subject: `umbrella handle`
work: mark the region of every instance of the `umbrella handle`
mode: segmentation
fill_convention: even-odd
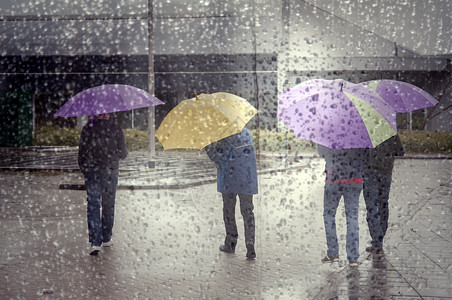
[[[198,95],[195,93],[196,100],[199,101]]]

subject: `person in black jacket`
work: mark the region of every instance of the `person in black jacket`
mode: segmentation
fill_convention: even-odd
[[[94,255],[98,254],[101,245],[108,246],[112,245],[111,238],[114,221],[115,201],[116,190],[118,182],[119,164],[119,160],[127,157],[128,153],[125,142],[125,138],[122,129],[111,120],[109,114],[104,114],[99,116],[94,120],[85,125],[81,133],[79,144],[78,161],[79,166],[84,176],[87,195],[87,216],[89,235],[89,241],[91,245],[90,255]]]
[[[366,217],[372,241],[371,246],[366,248],[366,251],[379,254],[383,253],[383,241],[388,227],[389,209],[388,203],[395,156],[404,156],[404,149],[399,136],[395,135],[371,150],[371,159],[368,167],[364,172],[364,186],[363,193],[366,205],[367,217]]]

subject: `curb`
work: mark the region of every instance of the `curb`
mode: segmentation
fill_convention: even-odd
[[[79,151],[77,146],[59,146],[61,147],[55,146],[26,146],[24,147],[0,147],[0,151],[9,152],[75,152]]]
[[[183,183],[165,184],[161,185],[157,184],[153,185],[144,185],[122,184],[118,184],[117,190],[157,190],[168,189],[170,190],[181,189],[209,184],[216,183],[217,181],[216,177],[209,179],[195,181],[188,183]],[[258,172],[258,175],[272,174],[286,172],[290,171],[301,170],[309,166],[297,166],[295,167],[274,169]],[[64,183],[59,185],[59,189],[64,190],[85,190],[85,185],[83,184]]]
[[[48,166],[40,167],[31,167],[9,166],[0,166],[0,172],[5,171],[10,171],[19,172],[23,171],[30,172],[38,172],[45,171],[52,172],[50,171],[59,172],[71,173],[74,172],[80,172],[80,169],[77,167],[46,167]],[[407,155],[402,157],[395,157],[396,160],[406,160],[410,159],[421,160],[451,160],[452,156],[432,155],[420,156],[422,155]],[[322,159],[317,155],[313,155],[311,156],[298,156],[300,157],[293,156],[289,156],[296,162],[303,159]],[[131,169],[130,167],[126,169],[118,169],[123,172],[140,171],[139,169]],[[281,159],[285,158],[285,156],[268,156],[262,155],[268,159],[272,158]],[[63,152],[68,150],[59,150]]]

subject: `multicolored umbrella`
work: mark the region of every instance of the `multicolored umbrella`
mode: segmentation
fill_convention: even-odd
[[[365,86],[374,91],[389,105],[398,113],[405,113],[424,108],[435,106],[438,102],[435,98],[420,88],[411,84],[405,82],[394,80],[387,80],[384,79],[380,80],[376,80],[359,83],[364,86]]]
[[[66,102],[54,115],[67,118],[69,117],[86,116],[93,116],[108,113],[123,111],[164,104],[165,103],[154,96],[143,90],[132,86],[119,84],[108,84],[90,88],[77,94]]]
[[[332,149],[365,148],[373,148],[397,133],[396,124],[396,115],[393,109],[389,106],[375,93],[364,86],[351,83],[341,79],[333,80],[314,79],[302,83],[290,89],[279,95],[278,116],[295,134],[298,138],[305,139],[323,145]]]
[[[156,136],[162,144],[165,150],[181,148],[190,149],[201,149],[212,143],[237,133],[241,132],[243,128],[248,122],[258,111],[245,99],[230,93],[220,92],[211,94],[202,94],[194,98],[183,101],[170,111],[160,125],[156,132]]]

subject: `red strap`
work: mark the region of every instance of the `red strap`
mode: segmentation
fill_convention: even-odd
[[[329,180],[325,180],[325,182],[332,183],[363,183],[363,179],[361,178],[352,178],[354,179],[338,180],[333,181]]]

